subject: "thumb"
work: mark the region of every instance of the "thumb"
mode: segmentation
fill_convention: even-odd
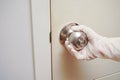
[[[91,28],[84,25],[79,25],[81,26],[75,26],[71,28],[74,30],[78,30],[83,32],[86,33],[87,36],[89,41],[91,41],[95,39],[101,39],[99,38],[103,37],[98,34],[93,30]]]

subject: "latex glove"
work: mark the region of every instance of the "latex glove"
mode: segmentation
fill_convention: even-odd
[[[87,60],[89,60],[97,58],[102,58],[111,59],[119,61],[120,59],[120,38],[110,38],[104,37],[98,34],[90,28],[83,25],[78,26],[80,27],[76,26],[76,28],[74,25],[73,30],[79,30],[85,32],[88,38],[88,44],[80,51],[76,51],[73,47],[69,42],[68,40],[65,41],[65,45],[68,51],[78,59]]]

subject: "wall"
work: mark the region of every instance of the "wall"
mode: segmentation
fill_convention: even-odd
[[[31,26],[30,9],[30,1],[28,0],[0,0],[0,80],[34,80],[33,60],[32,55],[33,55],[32,51],[32,47],[31,30]]]

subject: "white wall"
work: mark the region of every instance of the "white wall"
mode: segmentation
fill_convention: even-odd
[[[32,49],[31,30],[31,26],[30,9],[30,1],[28,0],[0,0],[0,80],[34,80],[34,76],[33,61],[32,54],[33,56]]]

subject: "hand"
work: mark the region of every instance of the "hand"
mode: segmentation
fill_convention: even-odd
[[[105,50],[103,49],[106,43],[106,40],[107,38],[101,36],[95,32],[90,28],[83,25],[78,26],[80,27],[76,26],[72,27],[74,31],[75,30],[79,30],[85,32],[88,38],[88,43],[82,50],[78,51],[76,51],[68,40],[65,41],[65,46],[69,52],[73,55],[78,59],[86,60],[90,60],[96,58],[106,58],[110,55],[106,55],[103,51]]]

